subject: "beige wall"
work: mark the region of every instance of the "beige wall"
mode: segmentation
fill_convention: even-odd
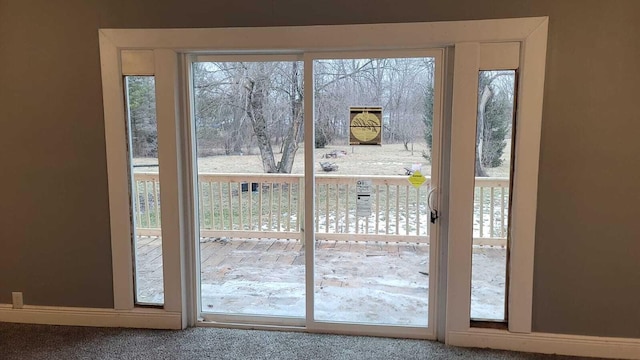
[[[112,0],[67,0],[59,2],[40,0],[0,0],[0,171],[0,303],[10,303],[10,291],[23,291],[26,304],[105,307],[113,306],[104,136],[97,28],[258,26],[427,21],[533,16],[550,16],[550,26],[542,140],[534,290],[534,327],[536,331],[640,338],[640,214],[640,162],[635,155],[640,152],[640,119],[638,115],[640,68],[637,64],[640,57],[640,1],[536,0],[408,0],[404,1],[338,0],[311,1],[291,0],[202,1]]]

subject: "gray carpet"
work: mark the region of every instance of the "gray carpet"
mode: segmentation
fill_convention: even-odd
[[[437,342],[413,340],[268,331],[206,328],[192,328],[182,331],[147,330],[35,325],[0,323],[0,360],[25,359],[213,359],[351,359],[551,359],[577,359],[573,357],[530,354],[501,351],[450,347]]]

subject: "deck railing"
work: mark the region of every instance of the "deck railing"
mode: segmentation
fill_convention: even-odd
[[[476,177],[475,181],[474,200],[473,232],[474,244],[479,245],[505,246],[507,237],[509,214],[509,188],[510,184],[508,178],[500,178]]]
[[[356,182],[366,177],[355,176],[319,174],[316,178],[315,210],[313,226],[318,240],[364,240],[418,242],[428,242],[429,228],[428,194],[431,187],[429,180],[417,190],[408,182],[406,176],[367,176],[371,181],[371,216],[358,217],[356,213]],[[280,237],[294,239],[300,239],[304,209],[303,200],[304,179],[302,175],[288,174],[198,174],[198,205],[201,237]],[[474,244],[504,246],[508,224],[508,179],[496,178],[476,178],[474,209]],[[134,213],[138,235],[160,235],[159,177],[157,173],[134,173],[135,191]]]

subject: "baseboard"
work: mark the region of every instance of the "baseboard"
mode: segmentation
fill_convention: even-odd
[[[517,334],[504,331],[487,329],[474,329],[467,332],[449,332],[447,336],[447,344],[455,346],[486,348],[539,353],[591,357],[626,359],[640,359],[640,339],[634,339],[602,337],[539,333],[525,334]]]
[[[640,339],[632,339],[539,333],[525,334],[517,334],[499,330],[487,329],[473,329],[469,331],[452,331],[447,334],[447,344],[455,346],[498,349],[527,352],[579,356],[624,359],[640,359]],[[182,329],[181,313],[167,312],[160,309],[148,309],[140,308],[128,310],[64,307],[34,306],[26,305],[20,309],[15,309],[9,304],[0,304],[0,322],[79,326],[114,327],[163,329]]]
[[[116,327],[162,329],[182,329],[181,314],[157,309],[150,309],[138,308],[130,310],[101,309],[95,308],[55,307],[26,305],[22,308],[16,310],[10,305],[0,304],[0,322],[60,325],[106,327]]]

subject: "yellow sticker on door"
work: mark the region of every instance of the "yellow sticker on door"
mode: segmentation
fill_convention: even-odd
[[[421,174],[420,171],[413,171],[413,173],[409,176],[408,181],[416,188],[418,188],[423,185],[426,180],[426,177]]]

